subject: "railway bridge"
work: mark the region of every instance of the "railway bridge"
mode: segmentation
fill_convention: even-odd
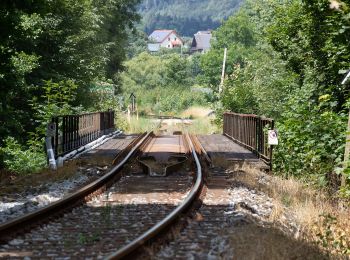
[[[30,209],[22,209],[21,214],[4,216],[0,225],[0,257],[60,259],[145,259],[174,259],[243,258],[270,257],[271,251],[251,250],[252,244],[260,243],[267,234],[277,232],[261,223],[268,222],[273,210],[271,199],[250,189],[242,188],[234,176],[244,177],[249,169],[267,172],[271,170],[272,156],[272,147],[268,142],[268,131],[274,129],[274,120],[253,115],[245,115],[228,112],[223,115],[223,128],[221,134],[205,135],[197,135],[188,132],[183,119],[176,119],[178,123],[169,131],[157,128],[150,132],[134,135],[125,135],[114,126],[114,111],[53,118],[48,130],[48,150],[55,162],[55,168],[73,161],[78,161],[80,174],[94,170],[100,173],[79,186],[65,192],[63,197],[45,205],[38,205]],[[317,252],[286,237],[279,235],[278,240],[282,247],[306,247],[308,254],[317,256]]]

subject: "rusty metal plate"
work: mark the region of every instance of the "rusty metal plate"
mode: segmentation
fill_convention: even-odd
[[[142,165],[144,172],[154,177],[163,177],[168,175],[166,174],[181,167],[181,166],[187,159],[186,155],[189,151],[187,143],[186,143],[183,135],[163,135],[154,137],[150,142],[143,150],[143,154],[138,160],[141,165]]]
[[[143,152],[143,156],[148,157],[153,157],[156,161],[160,163],[164,163],[168,162],[169,158],[175,155],[182,155],[188,153],[188,149],[186,144],[182,135],[166,135],[154,137],[148,145],[148,146],[144,148]]]

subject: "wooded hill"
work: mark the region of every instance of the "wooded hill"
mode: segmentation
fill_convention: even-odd
[[[217,0],[178,0],[174,1],[168,0],[144,0],[142,4],[139,7],[139,12],[143,18],[142,23],[143,30],[148,34],[155,29],[165,28],[170,29],[176,29],[182,36],[193,36],[193,34],[200,30],[215,29],[219,27],[223,19],[225,19],[231,15],[236,11],[243,0],[221,0],[219,5]]]

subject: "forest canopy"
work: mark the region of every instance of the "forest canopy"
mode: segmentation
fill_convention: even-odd
[[[221,0],[219,5],[217,0],[178,0],[174,1],[166,0],[144,0],[139,7],[139,11],[143,18],[142,21],[142,28],[149,34],[156,29],[175,29],[183,36],[187,36],[192,37],[194,33],[201,30],[216,29],[221,25],[221,21],[232,15],[239,7],[242,0]]]

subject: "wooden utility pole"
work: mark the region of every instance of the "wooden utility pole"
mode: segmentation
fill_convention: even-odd
[[[350,145],[350,109],[349,111],[348,120],[348,124],[346,136],[346,140],[344,158],[344,164],[343,168],[344,170],[348,167],[350,167],[349,163]],[[347,83],[350,78],[350,69],[349,71],[342,83],[343,85],[347,84]],[[346,177],[344,173],[343,172],[341,184],[344,187],[346,184]]]
[[[345,152],[344,155],[344,170],[348,167],[350,167],[349,163],[350,145],[350,111],[349,109],[348,124],[346,136]],[[343,188],[346,184],[346,177],[344,173],[342,176],[341,186],[342,184]]]
[[[223,92],[224,81],[225,75],[225,71],[227,56],[227,48],[224,49],[224,54],[223,65],[222,69],[221,82],[219,86],[219,93],[221,96],[222,90]]]

